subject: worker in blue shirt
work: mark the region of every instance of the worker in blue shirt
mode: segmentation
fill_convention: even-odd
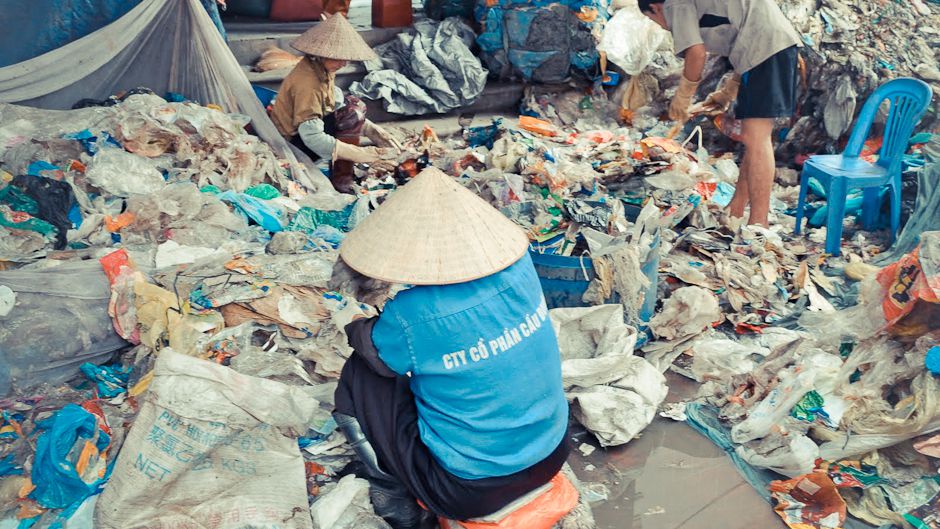
[[[355,351],[343,369],[336,395],[335,418],[367,470],[376,511],[396,527],[419,527],[422,513],[414,498],[433,514],[460,521],[488,515],[552,480],[570,453],[566,441],[568,407],[563,390],[559,349],[537,275],[527,252],[528,238],[520,228],[452,178],[434,168],[428,168],[395,193],[346,238],[340,255],[347,266],[368,278],[412,286],[387,303],[379,317],[354,321],[345,329]]]

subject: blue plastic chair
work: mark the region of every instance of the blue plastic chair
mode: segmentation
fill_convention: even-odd
[[[847,193],[851,189],[863,188],[862,226],[868,230],[874,229],[881,204],[881,189],[888,186],[891,208],[890,221],[892,244],[899,228],[901,197],[901,165],[913,130],[929,106],[932,95],[931,88],[924,82],[911,78],[899,78],[880,86],[867,100],[861,111],[844,152],[839,155],[816,155],[809,158],[803,166],[797,211],[795,234],[800,233],[809,181],[813,177],[825,188],[828,202],[827,233],[825,245],[826,253],[839,256],[842,234],[842,227]],[[878,161],[872,164],[859,157],[878,109],[886,99],[890,105]]]

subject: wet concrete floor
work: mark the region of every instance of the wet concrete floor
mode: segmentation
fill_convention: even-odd
[[[585,482],[602,482],[610,489],[609,501],[592,505],[598,529],[777,529],[786,527],[772,509],[740,475],[728,457],[709,440],[684,423],[658,417],[639,437],[622,447],[596,450],[586,458],[576,449],[569,461],[578,476]],[[670,391],[667,401],[676,402],[691,399],[696,391],[696,384],[678,375],[667,374]],[[585,443],[600,447],[590,433],[574,431],[575,448]]]

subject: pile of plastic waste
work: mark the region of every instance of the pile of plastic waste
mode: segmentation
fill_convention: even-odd
[[[735,340],[716,332],[702,334],[688,345],[692,376],[704,383],[700,391],[704,405],[695,405],[690,421],[713,414],[723,425],[707,434],[733,447],[746,473],[765,468],[791,479],[766,483],[779,513],[790,526],[843,527],[847,514],[876,526],[927,527],[934,523],[940,497],[938,437],[940,418],[937,397],[940,390],[940,344],[938,271],[940,232],[925,232],[917,249],[885,267],[864,270],[858,303],[839,311],[804,312],[797,331],[774,326],[769,333],[748,341]]]
[[[376,310],[328,287],[341,238],[363,215],[354,198],[331,193],[308,194],[292,180],[288,166],[246,129],[247,119],[187,102],[169,102],[151,94],[135,94],[110,104],[69,111],[46,111],[9,105],[0,107],[0,214],[0,320],[0,393],[4,394],[0,446],[3,519],[23,527],[126,527],[140,523],[178,523],[182,519],[218,526],[217,520],[298,520],[292,527],[311,528],[312,517],[292,514],[333,491],[352,454],[331,418],[333,387],[349,350],[342,328],[354,316]],[[356,500],[360,523],[368,519],[382,528],[367,500]],[[179,515],[182,505],[198,505]]]
[[[81,527],[130,527],[148,520],[166,524],[293,520],[286,527],[385,527],[373,513],[362,481],[343,473],[353,454],[330,416],[334,384],[350,351],[343,328],[353,317],[374,315],[399,287],[360,282],[336,259],[343,236],[423,167],[436,165],[498,208],[528,231],[533,254],[571,259],[582,281],[574,306],[559,306],[550,313],[562,346],[564,384],[575,417],[606,447],[630,442],[653,420],[667,393],[665,371],[671,369],[704,383],[734,429],[758,420],[773,388],[809,388],[742,438],[750,464],[809,472],[805,456],[825,453],[786,417],[799,403],[799,422],[836,421],[838,406],[852,400],[833,377],[808,380],[803,373],[859,369],[867,404],[898,423],[917,416],[907,439],[926,433],[919,406],[930,402],[914,369],[933,342],[862,333],[811,338],[795,328],[806,313],[844,319],[844,329],[860,329],[859,307],[871,307],[867,286],[858,305],[853,281],[873,274],[868,264],[884,246],[881,235],[847,229],[843,257],[825,256],[821,229],[793,237],[796,174],[781,169],[774,193],[774,229],[739,227],[722,216],[739,174],[733,156],[706,150],[699,135],[670,139],[671,124],[650,120],[624,128],[613,121],[618,108],[599,87],[527,92],[522,114],[439,138],[431,128],[409,135],[399,158],[358,167],[357,195],[310,194],[291,180],[287,166],[245,129],[245,120],[207,107],[140,94],[113,105],[61,112],[0,106],[0,169],[5,171],[0,190],[0,389],[5,397],[0,434],[0,511],[33,527]],[[926,238],[921,245],[922,278],[935,276],[935,249]],[[877,426],[859,424],[819,439],[837,444],[845,431],[883,435]],[[875,398],[874,379],[903,382],[886,401]],[[843,422],[873,416],[844,405]],[[788,468],[768,456],[778,441]],[[894,369],[869,355],[895,354]],[[795,433],[782,441],[780,420]],[[879,377],[865,378],[875,364]]]

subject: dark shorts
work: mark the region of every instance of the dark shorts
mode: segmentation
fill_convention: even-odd
[[[498,511],[513,501],[549,482],[560,470],[570,451],[566,434],[558,447],[545,459],[529,468],[508,476],[473,480],[462,479],[447,472],[440,464],[420,438],[415,398],[410,389],[410,380],[406,377],[384,377],[376,373],[359,353],[353,353],[344,367],[335,396],[336,411],[357,418],[367,438],[372,445],[384,470],[393,475],[407,487],[410,493],[433,513],[455,520],[464,520],[485,516]]]
[[[799,50],[797,46],[793,46],[777,53],[751,70],[743,74],[735,108],[736,119],[790,117],[795,113],[798,83],[798,60]]]

